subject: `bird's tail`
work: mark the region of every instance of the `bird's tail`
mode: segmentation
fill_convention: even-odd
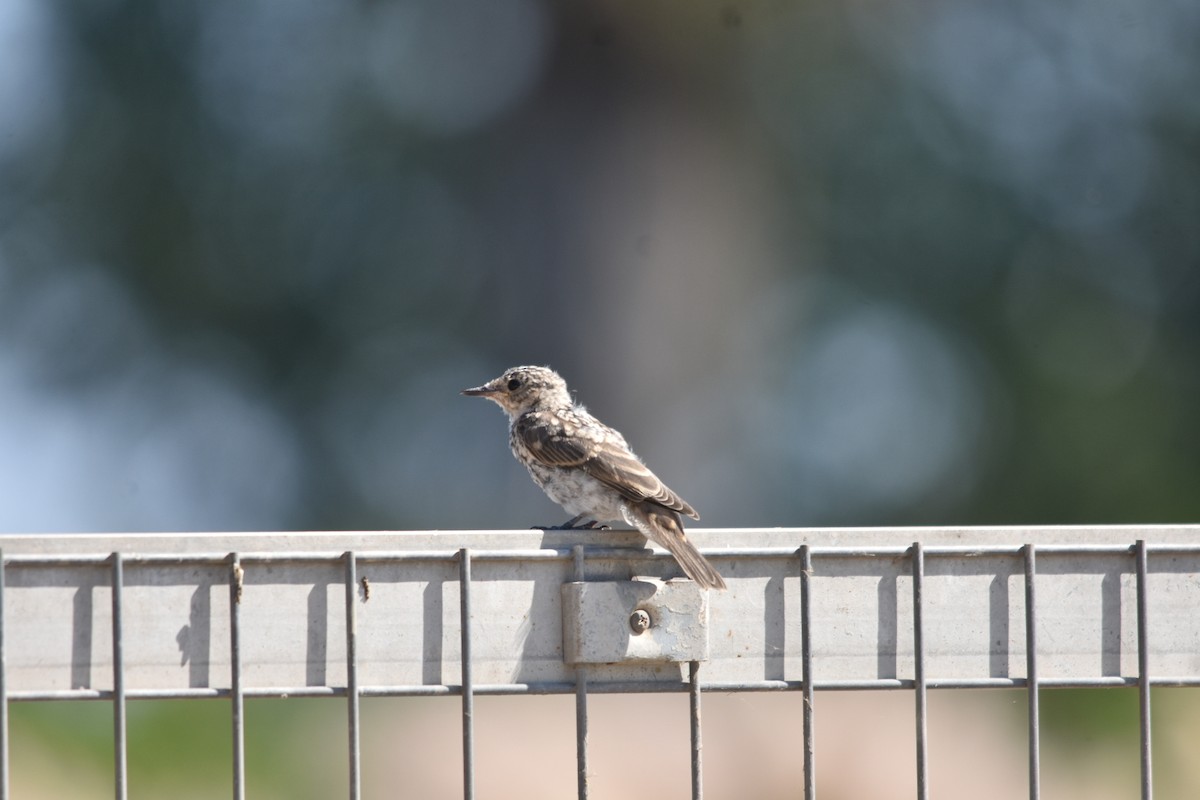
[[[682,568],[685,574],[703,588],[726,589],[726,584],[721,576],[686,537],[680,516],[677,512],[644,500],[640,503],[624,503],[623,508],[627,522],[633,525],[650,540],[668,550]]]

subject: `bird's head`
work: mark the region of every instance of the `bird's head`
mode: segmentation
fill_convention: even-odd
[[[500,376],[480,386],[462,391],[462,395],[484,397],[496,402],[512,419],[534,408],[552,408],[573,405],[567,386],[563,378],[548,367],[534,366],[519,366],[507,370]]]

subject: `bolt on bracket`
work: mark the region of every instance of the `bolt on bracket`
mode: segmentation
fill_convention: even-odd
[[[652,578],[637,578],[631,581],[595,582],[567,582],[562,587],[564,661],[569,664],[603,664],[641,662],[683,662],[708,660],[708,592],[689,580],[664,581]]]

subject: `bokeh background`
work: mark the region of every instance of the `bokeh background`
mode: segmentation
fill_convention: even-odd
[[[748,0],[554,3],[550,0],[213,0],[207,3],[0,0],[0,532],[334,529],[503,528],[562,521],[509,456],[497,409],[456,395],[518,362],[555,365],[594,412],[617,427],[712,526],[1191,522],[1200,516],[1200,5],[1184,0]],[[1122,692],[1063,694],[1061,719],[1091,719],[1084,740],[1128,740]],[[262,774],[258,796],[333,796],[293,757]],[[63,712],[21,708],[15,719],[33,742],[65,749]],[[218,723],[212,748],[180,742],[205,776],[227,759]],[[181,718],[170,706],[140,712],[161,743]],[[1100,767],[1073,767],[1067,746],[1064,786],[1079,786]],[[262,723],[309,713],[263,704]],[[833,782],[838,769],[823,772],[831,796],[862,796]]]

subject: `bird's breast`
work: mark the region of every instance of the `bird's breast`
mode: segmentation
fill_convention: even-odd
[[[579,469],[550,467],[537,462],[521,459],[525,464],[532,478],[551,499],[573,516],[582,514],[599,521],[617,520],[621,518],[619,495],[612,489]]]

